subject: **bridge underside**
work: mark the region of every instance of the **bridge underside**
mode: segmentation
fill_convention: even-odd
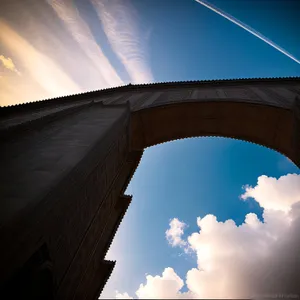
[[[299,109],[292,110],[271,106],[226,100],[220,101],[184,102],[153,107],[132,112],[127,104],[117,105],[108,105],[87,101],[73,109],[43,117],[31,122],[18,123],[14,126],[3,127],[0,131],[1,136],[0,163],[1,167],[0,256],[0,270],[1,294],[13,299],[28,297],[32,299],[97,299],[112,271],[115,262],[105,261],[104,258],[119,225],[131,201],[131,196],[125,196],[124,192],[142,157],[143,149],[161,143],[182,138],[206,136],[220,136],[244,140],[263,145],[284,154],[300,167],[300,118]]]
[[[298,131],[293,113],[286,109],[242,102],[218,101],[210,102],[195,102],[175,104],[141,110],[133,113],[132,118],[132,148],[141,150],[147,147],[173,140],[191,137],[215,136],[233,138],[259,144],[277,151],[290,158],[297,164],[297,150],[296,143]]]

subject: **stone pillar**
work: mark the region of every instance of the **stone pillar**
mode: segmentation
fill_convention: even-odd
[[[143,151],[133,151],[128,154],[125,162],[122,166],[110,189],[108,191],[107,195],[95,215],[95,217],[84,239],[81,244],[72,264],[67,273],[58,293],[58,299],[73,299],[75,293],[77,299],[97,299],[101,292],[112,271],[113,267],[108,272],[104,263],[104,259],[129,205],[132,197],[123,194],[131,179],[141,159]],[[80,281],[80,284],[76,290],[74,286]]]
[[[75,291],[82,280],[81,276],[90,257],[101,257],[99,274],[103,271],[103,276],[113,268],[112,264],[103,262],[104,253],[96,251],[97,244],[107,244],[106,236],[99,238],[105,231],[110,221],[114,224],[122,211],[115,211],[115,204],[111,192],[118,174],[124,169],[129,150],[129,131],[130,113],[128,105],[110,106],[92,102],[66,114],[44,113],[43,118],[29,125],[26,120],[18,125],[18,130],[7,136],[0,150],[1,179],[0,197],[2,202],[0,217],[0,238],[2,246],[0,252],[0,283],[4,286],[9,283],[14,273],[25,265],[28,260],[42,245],[46,246],[52,266],[53,288],[55,299],[65,295],[62,299],[69,299],[69,290]],[[120,190],[114,193],[120,195]]]
[[[111,211],[107,222],[97,244],[95,249],[90,258],[77,289],[76,289],[74,298],[68,296],[67,300],[68,299],[80,300],[84,299],[88,300],[93,299],[97,300],[112,271],[112,268],[108,270],[104,267],[105,263],[104,257],[111,243],[122,220],[131,201],[131,196],[120,196],[115,203],[113,210]],[[59,299],[67,299],[63,297],[59,297]]]
[[[74,262],[68,271],[58,293],[58,299],[73,299],[76,292],[76,299],[97,299],[110,275],[107,270],[104,261],[105,256],[111,244],[119,226],[131,202],[132,197],[123,194],[131,179],[141,159],[143,151],[135,151],[128,154],[126,160],[114,181],[105,199],[95,215],[95,217],[74,259]],[[81,282],[77,290],[73,288],[80,279]],[[91,249],[93,249],[93,255],[91,258]],[[111,273],[113,268],[109,269]]]

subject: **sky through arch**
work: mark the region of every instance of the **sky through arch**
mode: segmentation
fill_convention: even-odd
[[[280,254],[271,252],[271,242],[284,231],[292,237],[293,231],[284,220],[289,220],[284,209],[300,198],[300,173],[298,168],[285,157],[274,151],[258,145],[233,139],[200,137],[174,141],[147,148],[139,166],[126,192],[133,195],[133,201],[109,251],[107,258],[117,260],[116,269],[103,293],[103,297],[125,297],[126,293],[132,297],[157,298],[224,297],[223,292],[229,292],[228,297],[246,297],[247,288],[252,287],[256,294],[263,294],[257,282],[240,266],[231,272],[227,270],[226,275],[232,282],[223,285],[228,289],[222,290],[216,282],[224,277],[224,269],[237,260],[237,247],[244,253],[240,258],[240,264],[253,263],[253,270],[258,269],[258,273],[254,273],[259,282],[270,265],[260,268],[262,253],[256,251],[258,246],[263,248],[269,260],[278,259]],[[202,264],[215,264],[215,281],[211,282],[209,274],[198,278],[197,263],[201,254],[208,257]],[[275,209],[277,204],[284,203],[274,216],[269,212],[273,203]],[[202,291],[192,290],[203,282],[209,288]],[[214,249],[228,250],[227,256],[223,256]],[[209,252],[203,245],[213,248],[209,260]],[[234,281],[238,275],[246,282]],[[287,250],[291,243],[282,243]],[[245,286],[243,291],[238,290],[237,286]],[[199,226],[202,222],[203,239]],[[247,261],[247,255],[255,260]],[[269,241],[265,236],[273,236]],[[249,238],[252,243],[245,243]],[[220,294],[212,294],[213,290]],[[225,243],[227,238],[231,243]],[[280,261],[284,262],[284,255]],[[247,283],[246,279],[253,281]]]

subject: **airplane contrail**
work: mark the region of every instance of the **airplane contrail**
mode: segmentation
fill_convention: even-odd
[[[216,7],[211,4],[207,3],[206,1],[200,0],[195,0],[195,1],[211,10],[225,18],[231,22],[237,25],[250,33],[263,41],[282,53],[299,64],[300,64],[300,60],[296,59],[293,55],[289,53],[281,47],[276,44],[269,39],[264,36],[260,33],[253,29],[249,26],[240,21],[229,14]]]

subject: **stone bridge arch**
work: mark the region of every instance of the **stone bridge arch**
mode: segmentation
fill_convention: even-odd
[[[237,139],[261,145],[276,151],[288,157],[293,157],[295,162],[293,144],[294,134],[292,113],[289,110],[262,104],[252,104],[228,100],[224,101],[217,101],[209,99],[204,102],[189,102],[173,104],[148,108],[134,112],[131,118],[131,145],[132,149],[141,150],[154,145],[174,140],[193,137],[223,137]]]
[[[0,241],[3,246],[0,251],[0,282],[3,294],[19,289],[18,297],[31,296],[31,292],[21,284],[25,277],[32,287],[40,285],[50,289],[54,299],[96,299],[110,275],[115,263],[103,260],[131,200],[124,192],[141,158],[144,148],[175,139],[200,136],[221,136],[244,140],[263,145],[284,154],[300,168],[300,78],[281,78],[277,79],[252,79],[165,83],[145,85],[132,85],[14,106],[0,109],[0,126],[1,146],[0,151],[1,179]],[[37,274],[44,273],[48,274],[42,283],[36,283]]]

